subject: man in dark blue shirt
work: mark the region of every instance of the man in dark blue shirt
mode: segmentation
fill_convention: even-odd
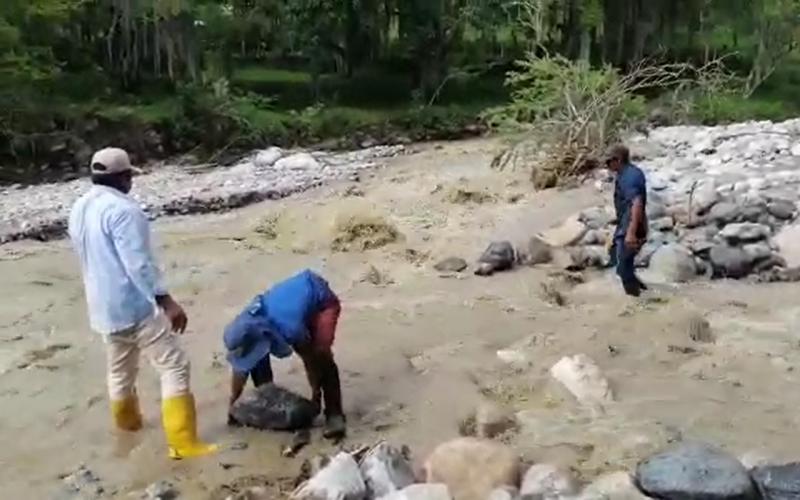
[[[610,148],[606,157],[606,167],[616,174],[614,197],[617,224],[610,249],[610,260],[622,282],[626,294],[637,297],[647,288],[635,274],[635,258],[647,238],[648,226],[646,214],[647,193],[645,176],[641,169],[630,162],[630,153],[627,147],[620,144]]]

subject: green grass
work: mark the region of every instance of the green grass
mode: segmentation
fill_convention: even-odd
[[[285,70],[270,68],[266,66],[254,65],[250,65],[238,69],[234,72],[233,79],[235,81],[245,83],[263,83],[267,82],[293,84],[311,84],[311,75],[306,72]]]
[[[152,124],[161,122],[172,119],[181,114],[181,107],[177,99],[171,98],[153,103],[149,103],[128,105],[103,105],[96,110],[96,114],[112,121],[123,121],[129,119],[135,120],[145,124]]]
[[[313,96],[310,74],[300,71],[289,71],[258,65],[249,65],[236,69],[230,81],[234,88],[273,98],[276,109],[300,109],[313,105],[318,98],[327,105],[366,109],[400,108],[414,105],[415,87],[414,81],[408,73],[377,68],[359,70],[349,77],[337,74],[325,74],[320,76],[318,83],[318,96]],[[477,101],[496,103],[504,101],[508,96],[501,76],[460,75],[448,79],[442,87],[436,104],[449,105],[468,105]]]

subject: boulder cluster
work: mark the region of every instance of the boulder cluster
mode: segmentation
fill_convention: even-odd
[[[550,463],[525,465],[508,446],[489,438],[461,437],[444,443],[435,448],[425,460],[420,471],[415,474],[407,449],[398,449],[383,441],[371,448],[351,452],[343,451],[332,457],[319,459],[317,470],[290,495],[295,500],[370,500],[375,499],[394,500],[641,500],[648,498],[667,500],[777,500],[797,498],[800,493],[800,463],[772,465],[760,462],[749,466],[722,449],[703,441],[683,441],[672,443],[639,462],[634,470],[609,472],[586,482],[570,470]],[[251,495],[245,498],[268,498]]]
[[[648,188],[647,213],[650,231],[636,261],[639,267],[648,267],[668,281],[683,282],[699,277],[739,279],[749,277],[761,281],[798,281],[800,277],[800,224],[797,220],[800,195],[800,119],[780,123],[750,122],[718,127],[663,127],[630,139],[629,146],[635,161],[646,173]],[[538,236],[538,241],[515,247],[509,242],[494,242],[479,260],[477,274],[487,274],[521,264],[550,262],[556,258],[546,256],[543,246],[568,249],[566,258],[558,261],[568,268],[604,267],[609,261],[608,248],[616,222],[611,199],[606,204],[584,210]],[[613,186],[611,174],[598,170],[595,187],[610,196]],[[533,263],[528,247],[535,247]]]

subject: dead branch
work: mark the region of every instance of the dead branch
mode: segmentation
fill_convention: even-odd
[[[531,179],[536,189],[556,187],[599,166],[598,157],[608,145],[621,139],[620,134],[630,127],[644,109],[639,95],[644,91],[655,89],[671,89],[682,94],[694,89],[703,92],[717,92],[731,87],[734,78],[726,72],[721,58],[709,61],[699,67],[684,63],[660,63],[654,58],[644,59],[633,64],[627,73],[621,74],[609,67],[598,69],[557,56],[537,56],[532,54],[520,65],[521,71],[511,76],[511,82],[518,84],[513,103],[503,110],[513,119],[534,114],[529,126],[530,131],[510,144],[495,157],[491,167],[498,169],[515,168],[521,164],[531,170]]]

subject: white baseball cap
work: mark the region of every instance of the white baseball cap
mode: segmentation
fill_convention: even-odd
[[[100,175],[109,174],[113,174],[127,171],[131,171],[135,174],[141,173],[141,170],[132,166],[129,155],[125,150],[118,148],[104,148],[94,153],[91,160],[90,169],[91,173]]]

